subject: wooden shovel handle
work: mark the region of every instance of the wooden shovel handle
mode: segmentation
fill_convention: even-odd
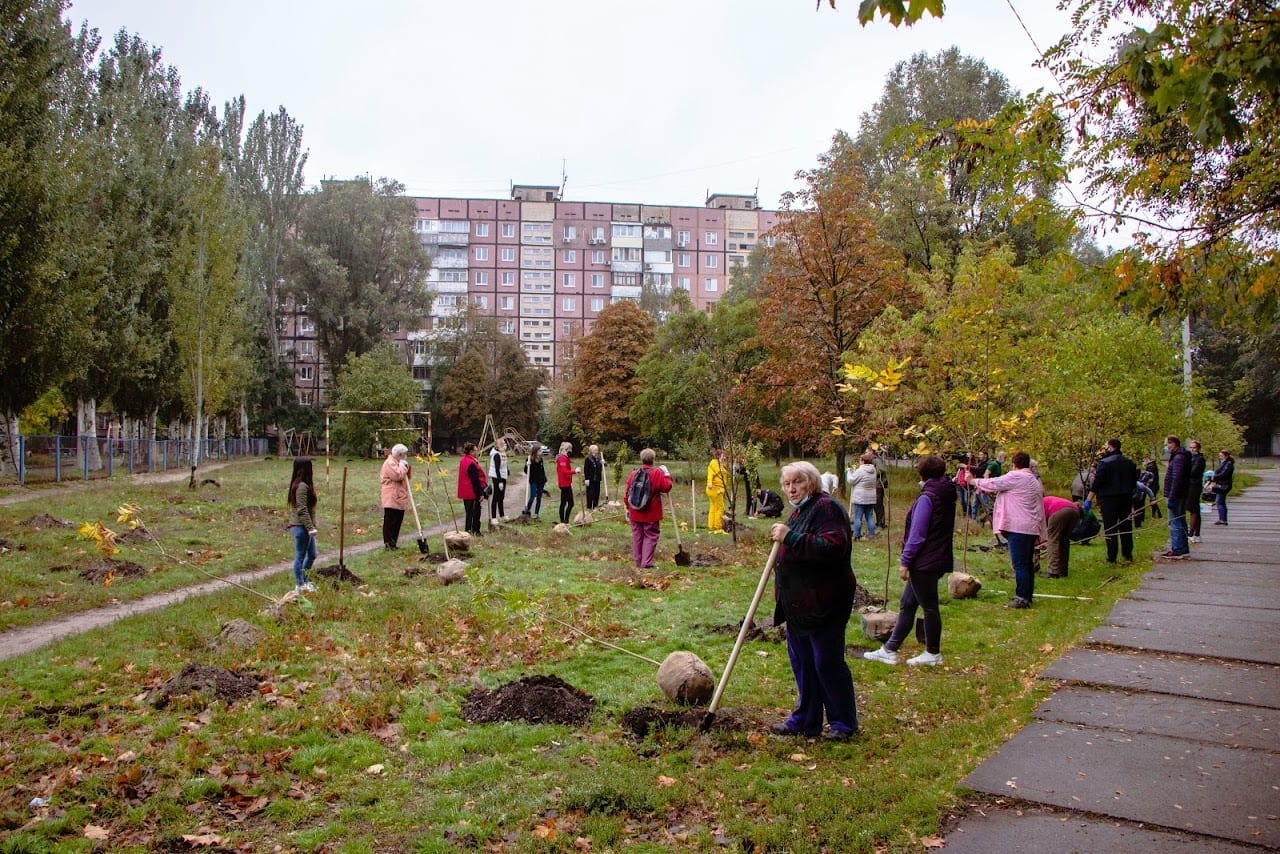
[[[718,683],[707,713],[708,718],[714,715],[717,709],[731,673],[735,665],[743,644],[752,624],[752,621],[772,572],[782,543],[775,541],[772,547],[751,603],[724,671]]]

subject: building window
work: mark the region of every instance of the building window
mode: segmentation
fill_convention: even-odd
[[[576,297],[564,297],[562,304],[562,311],[572,311],[576,310]]]
[[[679,253],[677,256],[677,263],[679,267],[686,268],[690,266],[690,253]]]
[[[475,283],[478,285],[489,285],[490,281],[490,276],[488,271],[477,271],[475,275]]]
[[[562,287],[571,288],[576,286],[576,274],[567,272],[562,274]]]
[[[486,295],[476,295],[474,298],[474,305],[481,309],[487,310],[489,307],[489,297]]]
[[[705,264],[708,269],[718,269],[718,256],[714,255],[708,255],[705,259]]]
[[[600,244],[605,242],[605,231],[603,226],[595,226],[593,229],[589,242],[593,244]]]
[[[501,308],[504,310],[514,310],[515,306],[515,300],[514,296],[503,296],[501,299]]]
[[[642,227],[637,224],[624,224],[614,223],[612,226],[612,233],[615,238],[629,238],[642,236]]]
[[[569,243],[574,241],[577,236],[575,226],[564,226],[563,242]]]
[[[592,264],[605,264],[605,254],[603,250],[594,250],[592,253]]]
[[[489,261],[489,249],[486,247],[475,247],[475,260],[480,261]]]
[[[514,262],[516,256],[514,247],[504,247],[501,251],[501,260],[505,262]]]
[[[501,285],[512,286],[515,284],[515,271],[503,271],[501,274]]]
[[[593,288],[603,288],[605,285],[604,278],[605,278],[603,273],[592,273],[591,283]]]
[[[602,311],[604,306],[604,298],[592,298],[590,304],[591,311],[596,312]]]
[[[499,331],[504,334],[511,335],[515,334],[515,321],[511,319],[504,319],[499,322]]]
[[[565,250],[563,253],[563,259],[564,263],[576,263],[576,250]]]
[[[502,223],[501,236],[505,238],[511,238],[515,236],[515,224],[508,222]]]
[[[475,235],[478,237],[488,237],[490,234],[490,224],[486,222],[477,222],[475,225]]]
[[[718,241],[718,233],[709,231],[704,233],[704,245],[711,246],[717,245]]]
[[[299,404],[310,406],[314,404],[314,393],[310,391],[301,391],[299,394]]]
[[[309,382],[314,380],[314,367],[309,365],[304,366],[299,366],[298,371],[298,376],[299,380]]]
[[[295,349],[298,356],[304,358],[310,358],[314,356],[315,352],[315,346],[314,341],[305,340],[295,342]]]
[[[690,277],[684,276],[683,277],[679,277],[678,282],[679,287],[685,291],[689,291],[691,286],[691,281]]]
[[[681,230],[677,232],[677,246],[682,247],[690,246],[690,232],[686,230]]]
[[[718,291],[718,279],[714,277],[711,277],[704,279],[704,293],[713,293]]]
[[[298,327],[300,333],[315,333],[315,324],[313,319],[304,316],[299,319]]]

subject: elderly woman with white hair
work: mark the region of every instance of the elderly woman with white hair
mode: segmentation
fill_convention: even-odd
[[[775,572],[775,624],[786,623],[787,648],[798,692],[798,703],[786,721],[772,725],[771,731],[779,735],[815,737],[823,733],[824,712],[829,728],[824,737],[835,742],[847,740],[859,732],[855,694],[850,668],[845,659],[845,633],[852,611],[856,581],[851,564],[851,522],[839,501],[821,491],[820,473],[808,462],[795,462],[782,467],[781,487],[793,510],[786,523],[774,523],[770,529],[770,539],[781,544]]]
[[[381,494],[381,505],[383,509],[382,535],[385,549],[392,550],[398,548],[398,539],[405,513],[410,503],[409,484],[411,468],[407,462],[408,448],[402,444],[396,444],[390,450],[380,470]]]

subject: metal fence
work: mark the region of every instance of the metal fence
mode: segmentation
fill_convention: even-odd
[[[196,445],[190,440],[149,440],[51,435],[0,434],[0,480],[22,484],[74,480],[90,480],[115,476],[162,472],[190,467]],[[269,441],[265,438],[202,439],[199,443],[201,463],[267,455]],[[93,452],[96,445],[97,461]]]

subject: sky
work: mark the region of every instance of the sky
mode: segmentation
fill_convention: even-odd
[[[915,53],[956,47],[1005,75],[1019,92],[1053,86],[1051,77],[1033,64],[1067,29],[1069,21],[1052,0],[951,0],[944,17],[897,29],[885,21],[859,26],[856,0],[840,0],[838,11],[814,0],[450,0],[180,0],[75,0],[63,16],[77,27],[85,21],[107,40],[122,28],[161,50],[165,63],[178,69],[185,89],[203,88],[217,105],[244,94],[249,117],[283,107],[304,129],[307,183],[361,175],[398,180],[410,195],[508,198],[511,184],[565,185],[564,199],[701,206],[709,193],[757,193],[762,207],[775,208],[782,193],[798,188],[795,172],[811,168],[839,129],[856,135],[859,118],[879,99],[887,72]]]

